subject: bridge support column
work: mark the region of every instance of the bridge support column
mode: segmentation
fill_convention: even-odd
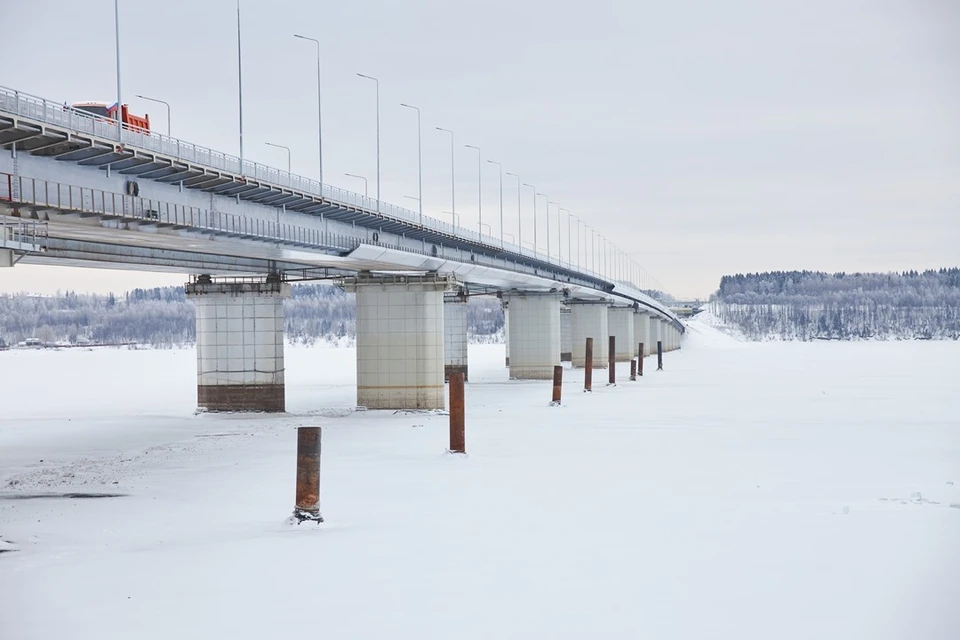
[[[633,316],[634,328],[634,352],[638,357],[643,358],[647,354],[637,353],[640,343],[644,343],[644,351],[648,350],[649,336],[649,323],[646,311],[636,311]]]
[[[657,342],[662,340],[662,326],[659,316],[654,315],[650,315],[648,324],[649,338],[649,356],[657,353]]]
[[[505,353],[505,367],[509,367],[510,363],[509,327],[509,303],[505,299],[502,304],[504,319],[504,331]]]
[[[357,368],[357,404],[371,409],[444,409],[444,292],[454,284],[447,277],[435,275],[415,276],[372,276],[362,274],[356,277],[344,279],[341,284],[345,290],[356,293]]]
[[[284,359],[284,318],[282,300],[290,295],[290,287],[274,275],[256,282],[214,281],[202,275],[198,281],[185,285],[186,293],[196,307],[198,382],[198,406],[209,411],[254,411],[283,412],[285,408]]]
[[[9,267],[13,267],[15,263],[14,262],[14,255],[13,250],[9,249],[0,249],[0,268]]]
[[[444,315],[444,381],[449,381],[451,373],[456,372],[462,373],[465,381],[468,380],[468,347],[467,324],[467,297],[463,292],[445,295],[443,307]]]
[[[574,367],[583,367],[585,363],[585,341],[587,337],[593,338],[593,368],[607,369],[608,351],[608,309],[609,303],[602,301],[575,301],[570,301],[572,325],[572,362]]]
[[[554,292],[546,293],[517,293],[503,294],[509,297],[509,308],[510,378],[515,379],[553,379],[554,367],[560,363],[561,337],[560,303],[562,294]]]
[[[626,362],[631,360],[637,347],[634,338],[634,311],[632,307],[611,307],[608,311],[608,320],[609,334],[615,337],[616,352],[615,357],[617,362]]]
[[[572,348],[573,344],[572,335],[572,315],[570,307],[563,305],[560,309],[560,331],[561,341],[560,358],[561,362],[568,362],[572,361]]]

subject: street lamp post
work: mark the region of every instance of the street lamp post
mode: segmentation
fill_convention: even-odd
[[[450,134],[451,144],[451,213],[455,229],[458,221],[455,208],[455,170],[454,141],[454,131],[440,127],[434,127],[440,131],[445,132]]]
[[[504,236],[503,213],[503,185],[502,181],[503,173],[501,162],[491,160],[487,160],[488,163],[497,165],[499,170],[499,211],[500,219],[501,241],[501,249],[504,249]]]
[[[238,81],[238,87],[239,133],[239,172],[242,177],[244,173],[243,129],[243,107],[242,102],[243,98],[242,85],[242,59],[241,36],[241,23],[240,0],[237,0],[237,21]]]
[[[547,258],[549,262],[551,256],[550,249],[550,227],[549,223],[550,205],[551,203],[547,194],[540,193],[536,195],[543,196],[547,202],[546,207],[546,244]]]
[[[289,147],[269,142],[265,142],[265,145],[286,150],[287,156],[287,170],[288,174],[291,173],[291,151]]]
[[[322,140],[322,110],[321,87],[321,52],[320,41],[316,39],[294,33],[294,37],[312,42],[316,45],[317,55],[317,98],[318,120],[318,146],[319,168],[319,181],[322,186],[323,183],[323,163]]]
[[[166,101],[137,94],[136,97],[149,101],[159,103],[165,105],[167,114],[167,130],[168,128],[167,136],[171,138],[171,111],[170,104]]]
[[[116,72],[117,94],[117,103],[116,112],[118,141],[122,144],[122,108],[121,79],[120,45],[119,16],[119,0],[114,0],[115,10],[115,34],[116,56]],[[238,31],[239,29],[239,0],[238,1]]]
[[[380,151],[380,112],[379,89],[379,82],[377,78],[363,74],[357,73],[359,77],[374,81],[376,88],[376,121],[377,143],[377,212],[379,213],[381,209],[380,200],[381,202],[381,193],[380,189],[381,183],[381,175],[380,164],[381,160]]]
[[[350,173],[346,173],[343,175],[350,177],[356,178],[362,180],[364,184],[364,198],[368,198],[367,178],[363,176],[355,174]]]
[[[517,245],[522,253],[523,242],[522,241],[521,195],[521,180],[518,174],[506,172],[506,175],[515,177],[517,180],[517,202],[518,228]]]
[[[537,249],[537,217],[536,212],[537,194],[535,186],[524,182],[524,186],[528,186],[532,189],[534,193],[533,198],[533,243],[534,257],[536,257]]]
[[[558,209],[558,227],[560,226],[560,222],[559,213],[563,211],[567,211],[568,227],[568,264],[572,264],[572,257],[571,248],[572,244],[571,239],[571,214],[569,210],[564,208],[560,208],[562,209]],[[559,236],[558,239],[559,242]]]
[[[401,106],[415,110],[417,114],[418,151],[418,197],[419,207],[420,225],[423,226],[423,213],[422,190],[422,145],[421,122],[421,112],[419,107],[403,103],[401,103]]]
[[[482,236],[482,172],[482,166],[481,151],[479,147],[472,145],[463,145],[467,148],[475,149],[478,153],[478,228],[481,235]]]

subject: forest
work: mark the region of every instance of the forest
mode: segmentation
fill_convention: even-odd
[[[13,345],[35,338],[45,345],[134,344],[169,347],[191,344],[195,341],[195,316],[193,304],[186,298],[182,286],[134,290],[122,295],[101,295],[66,292],[51,296],[41,296],[22,294],[0,296],[0,345]],[[286,339],[294,343],[307,344],[355,337],[355,297],[334,286],[315,284],[294,284],[291,298],[284,301]],[[498,299],[490,297],[471,297],[468,306],[468,332],[479,341],[490,340],[502,332],[503,316]]]
[[[928,339],[960,339],[960,268],[895,273],[828,273],[809,271],[784,271],[728,275],[721,278],[719,290],[711,298],[710,308],[714,314],[752,340],[783,339],[787,340]]]

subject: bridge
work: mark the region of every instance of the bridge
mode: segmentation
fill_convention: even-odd
[[[607,367],[608,336],[614,336],[617,361],[646,356],[660,342],[665,350],[679,348],[684,327],[674,312],[643,290],[640,271],[620,256],[583,252],[549,255],[297,175],[101,117],[0,86],[0,267],[26,263],[192,273],[185,289],[197,308],[198,404],[209,410],[284,410],[283,301],[295,281],[331,279],[357,297],[357,403],[363,407],[389,409],[443,409],[444,376],[455,370],[467,374],[466,299],[472,295],[498,295],[505,308],[509,376],[519,379],[548,379],[562,358],[584,366],[586,337],[594,338],[593,367]]]

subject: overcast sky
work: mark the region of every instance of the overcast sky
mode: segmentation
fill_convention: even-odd
[[[291,146],[294,172],[315,176],[317,169],[315,48],[292,36],[296,31],[322,40],[325,182],[362,192],[362,183],[343,173],[366,174],[374,196],[376,167],[374,84],[355,76],[358,71],[380,78],[383,200],[416,208],[417,181],[415,113],[398,105],[409,102],[423,108],[424,210],[439,217],[450,208],[449,137],[434,126],[456,131],[457,205],[464,225],[477,221],[477,159],[470,143],[611,238],[677,296],[707,296],[725,273],[779,269],[875,271],[933,268],[960,265],[960,4],[954,0],[647,1],[485,0],[481,2],[366,0],[331,2],[299,0],[242,0],[243,33],[245,156],[282,167],[286,154],[264,142]],[[164,108],[133,97],[145,93],[171,102],[174,136],[231,153],[238,152],[235,0],[121,0],[122,93],[136,113],[149,112],[154,129],[165,129]],[[113,1],[3,0],[5,29],[0,40],[1,84],[58,101],[115,100]],[[1,291],[103,290],[181,283],[181,276],[20,266],[0,271]],[[496,167],[483,163],[483,216],[498,234],[499,201]],[[515,180],[504,177],[506,232],[517,234]],[[523,189],[524,236],[532,234],[530,189]],[[30,24],[51,27],[43,39]]]

